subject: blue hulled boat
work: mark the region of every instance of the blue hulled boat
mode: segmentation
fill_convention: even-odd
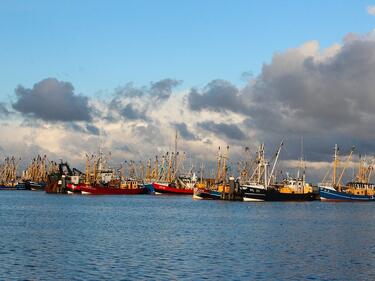
[[[347,189],[339,191],[334,188],[330,186],[319,186],[319,193],[321,201],[375,201],[374,191],[374,187],[372,184],[354,183],[349,183]],[[357,185],[357,187],[352,189],[353,185]],[[362,185],[362,188],[358,188],[358,185]]]
[[[332,174],[332,182],[325,182],[325,179],[323,179],[323,183],[319,185],[319,193],[321,201],[356,201],[358,202],[375,201],[375,188],[374,184],[370,183],[370,179],[373,168],[374,162],[370,164],[366,163],[366,161],[360,157],[359,162],[359,167],[357,176],[353,180],[345,185],[341,185],[340,183],[346,169],[354,151],[354,146],[348,156],[343,167],[341,173],[337,178],[338,173],[339,159],[339,150],[337,145],[335,145],[334,154]]]
[[[18,184],[10,185],[0,185],[0,190],[27,190],[27,188],[25,184],[23,183],[16,183]]]

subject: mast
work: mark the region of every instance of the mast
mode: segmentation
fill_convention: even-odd
[[[148,182],[151,178],[151,159],[148,159],[146,169],[146,173],[145,178]]]
[[[355,149],[355,147],[353,146],[346,160],[342,171],[340,175],[337,183],[338,185],[338,191],[341,191],[341,187],[340,182],[341,184],[341,180],[348,165],[353,153]]]
[[[223,166],[222,164],[223,168],[222,174],[223,180],[223,185],[224,187],[226,183],[227,173],[227,159],[229,152],[229,146],[227,146],[227,150],[225,154],[224,153],[223,162]]]
[[[335,144],[334,151],[334,156],[333,167],[332,182],[332,186],[335,187],[336,187],[336,179],[337,167],[339,162],[338,153],[339,151],[338,146],[339,145]]]
[[[283,141],[282,140],[277,151],[271,172],[268,178],[268,181],[267,186],[269,186],[275,169],[277,163],[281,150],[281,149],[283,145]]]
[[[300,175],[301,169],[304,176],[303,160],[304,162],[303,149],[303,137],[301,137],[301,146],[300,163],[297,174],[297,179],[300,179]]]
[[[220,145],[218,148],[217,166],[216,180],[214,181],[218,182],[220,181],[221,173],[221,159],[222,157],[220,151]]]
[[[374,157],[371,163],[368,167],[367,169],[366,182],[369,183],[370,183],[371,175],[372,175],[373,167],[375,163],[375,157]]]
[[[202,185],[203,181],[203,162],[201,162],[200,173],[200,182]]]
[[[174,150],[175,148],[174,155],[174,177],[176,177],[177,173],[177,163],[178,157],[177,153],[178,145],[178,133],[176,128],[175,135],[175,146]]]
[[[90,160],[88,155],[86,153],[86,178],[85,182],[86,184],[90,184]]]

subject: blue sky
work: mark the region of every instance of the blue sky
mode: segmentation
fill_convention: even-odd
[[[218,78],[226,79],[236,84],[241,84],[241,73],[250,71],[256,74],[260,71],[262,64],[269,61],[274,53],[291,47],[295,47],[309,40],[318,40],[322,47],[341,42],[342,37],[349,32],[366,33],[375,27],[375,17],[367,14],[366,7],[375,3],[375,1],[195,1],[22,1],[1,0],[0,5],[0,100],[8,101],[18,83],[30,88],[34,83],[48,77],[55,77],[60,80],[69,81],[75,86],[76,92],[91,96],[100,92],[109,93],[115,88],[129,82],[142,85],[168,77],[183,80],[182,88],[194,86],[203,86],[211,80]]]

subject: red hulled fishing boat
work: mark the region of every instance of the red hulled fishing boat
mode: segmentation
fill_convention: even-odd
[[[155,191],[155,193],[168,194],[190,195],[193,195],[194,189],[190,188],[181,188],[177,187],[174,183],[158,183],[156,182],[152,184]]]
[[[91,185],[81,184],[77,185],[69,184],[67,186],[68,191],[75,193],[87,194],[94,195],[128,195],[141,194],[145,193],[146,189],[143,186],[141,187],[136,184],[132,187],[124,187],[126,188],[120,187],[109,186],[97,185]]]

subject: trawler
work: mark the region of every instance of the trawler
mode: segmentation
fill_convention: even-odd
[[[170,153],[168,152],[162,157],[162,161],[160,167],[156,167],[154,168],[159,169],[157,173],[157,180],[154,182],[152,184],[155,194],[164,194],[187,195],[193,195],[193,190],[197,179],[195,175],[191,170],[185,174],[180,173],[180,167],[185,157],[185,153],[180,153],[177,149],[177,143],[178,135],[176,130],[175,139],[175,148],[174,152]]]
[[[19,165],[20,159],[16,160],[17,159],[14,156],[5,158],[4,163],[0,165],[0,189],[8,190],[15,189],[19,190],[23,189],[27,189],[25,185],[17,181],[17,170]]]
[[[83,181],[78,177],[75,182],[73,181],[67,184],[67,189],[68,193],[76,193],[96,195],[117,195],[140,194],[145,193],[146,189],[135,179],[125,179],[116,175],[116,171],[108,166],[107,160],[104,154],[100,152],[98,156],[92,156],[86,155],[86,169]]]
[[[326,179],[330,171],[328,171],[319,187],[320,200],[325,201],[375,201],[375,193],[374,184],[370,182],[372,172],[374,164],[374,160],[371,164],[366,165],[364,160],[360,159],[358,173],[356,177],[345,185],[340,184],[354,151],[354,146],[348,155],[340,174],[338,174],[339,164],[340,166],[339,149],[336,143],[334,149],[334,153],[332,169],[332,176],[331,181],[327,181]]]
[[[301,178],[298,174],[297,177],[289,177],[289,175],[279,183],[272,186],[267,190],[266,197],[266,201],[310,201],[315,200],[315,195],[312,188],[311,184],[307,183],[305,175],[304,173]]]
[[[46,186],[48,178],[48,174],[50,174],[58,171],[58,164],[53,161],[48,161],[46,155],[42,156],[38,155],[37,157],[33,159],[31,163],[28,166],[23,172],[22,176],[22,180],[25,184],[28,189],[35,190],[43,190]]]
[[[217,169],[215,179],[207,179],[203,182],[203,165],[201,168],[201,178],[200,182],[195,185],[193,197],[195,199],[201,199],[212,200],[225,199],[226,195],[229,193],[230,189],[228,183],[228,163],[229,147],[228,145],[224,154],[221,151],[220,147],[218,148],[217,165]]]
[[[304,161],[303,152],[303,143],[301,140],[301,152],[300,163],[296,177],[290,177],[288,172],[285,177],[280,183],[271,184],[266,193],[266,201],[311,201],[316,199],[316,195],[313,191],[312,185],[306,181],[306,166]]]
[[[276,153],[273,161],[273,165],[270,173],[268,175],[268,166],[270,165],[265,159],[265,153],[264,144],[260,144],[257,154],[256,153],[255,167],[251,176],[248,181],[242,181],[240,187],[243,197],[243,201],[249,202],[253,202],[266,201],[269,193],[273,194],[274,191],[270,189],[270,185],[280,153],[283,143],[282,141]]]

